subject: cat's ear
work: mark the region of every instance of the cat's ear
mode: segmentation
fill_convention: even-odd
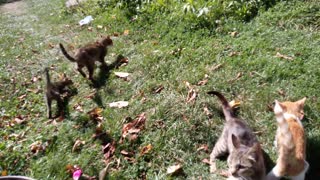
[[[281,104],[282,103],[277,100],[275,100],[274,112],[276,113],[280,113],[285,111],[285,106]]]
[[[301,107],[305,107],[304,106],[306,99],[306,97],[302,98],[302,99],[297,101],[296,103]]]
[[[232,139],[232,143],[233,145],[236,149],[240,147],[240,142],[238,138],[233,134],[231,135]]]

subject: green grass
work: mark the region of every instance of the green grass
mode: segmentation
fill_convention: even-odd
[[[264,150],[275,163],[276,157],[273,141],[276,127],[274,115],[266,106],[276,100],[296,100],[308,95],[305,109],[306,117],[303,122],[308,136],[307,159],[311,166],[308,175],[308,179],[318,179],[320,168],[318,150],[320,146],[320,133],[318,89],[320,62],[318,58],[320,54],[320,4],[315,1],[302,1],[280,2],[270,9],[261,12],[249,22],[227,21],[222,25],[214,28],[191,29],[183,22],[176,22],[160,16],[159,20],[146,23],[140,20],[129,22],[122,16],[112,19],[112,15],[107,12],[97,15],[90,31],[85,27],[79,27],[77,22],[86,15],[79,13],[68,14],[60,8],[64,5],[60,0],[48,1],[25,0],[27,4],[25,12],[19,15],[1,12],[0,41],[0,128],[0,172],[5,170],[10,174],[26,175],[39,179],[71,179],[65,168],[68,164],[79,165],[89,176],[98,176],[99,171],[105,167],[101,141],[92,138],[97,126],[86,113],[96,107],[103,107],[103,129],[116,143],[116,148],[108,174],[109,179],[176,179],[223,179],[219,176],[209,173],[209,167],[202,160],[209,157],[209,153],[221,132],[224,120],[220,115],[220,106],[217,99],[205,94],[212,89],[223,92],[229,100],[236,99],[242,101],[239,116],[246,120],[255,131],[260,132],[258,136]],[[100,78],[105,80],[100,88],[94,88],[75,70],[74,65],[63,57],[57,45],[61,42],[75,47],[99,38],[100,34],[122,33],[129,29],[129,36],[121,35],[114,39],[114,44],[105,60],[112,64],[120,54],[129,59],[128,65],[112,70]],[[53,66],[53,78],[64,72],[74,81],[78,92],[69,102],[69,116],[63,121],[56,124],[48,123],[43,95],[44,84],[42,70],[47,66]],[[146,113],[146,127],[140,132],[138,141],[131,143],[127,139],[120,145],[121,130],[127,116],[133,118],[144,112]],[[166,173],[167,167],[178,163],[182,164],[184,175],[170,177]],[[185,81],[191,83],[199,94],[194,103],[186,103],[188,91]],[[109,108],[108,103],[125,99],[130,103],[127,108],[119,109]],[[37,141],[48,144],[45,150],[35,154],[30,149],[30,145]],[[130,81],[124,81],[114,76],[115,71],[130,72]],[[72,152],[72,148],[77,138],[86,142],[78,152]],[[147,155],[139,156],[140,149],[148,144],[152,144],[152,149]],[[130,162],[119,152],[123,150],[133,153],[134,162]],[[292,61],[275,57],[277,52],[294,57]],[[203,86],[195,85],[204,78],[206,73],[210,77],[207,84]],[[203,144],[209,145],[209,152],[196,151]],[[210,119],[203,110],[207,105],[213,115]],[[73,107],[80,103],[85,112],[77,112]],[[18,125],[13,119],[20,116],[26,122]],[[161,84],[165,88],[159,93],[153,93]],[[222,160],[219,164],[221,168],[226,168],[226,163]],[[230,35],[234,30],[239,33],[235,38]],[[210,70],[218,64],[222,64],[220,69]],[[93,99],[85,98],[96,91]],[[107,30],[97,28],[97,25],[103,25]],[[243,73],[241,77],[233,81],[239,73]],[[94,76],[100,77],[98,68]],[[280,95],[277,91],[283,91],[285,95]],[[236,51],[237,55],[229,56]]]

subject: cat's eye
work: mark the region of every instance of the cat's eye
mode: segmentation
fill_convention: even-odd
[[[237,170],[241,169],[242,167],[243,169],[243,166],[239,164],[237,164],[236,167]]]

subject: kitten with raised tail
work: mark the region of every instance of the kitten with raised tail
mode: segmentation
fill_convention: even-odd
[[[255,135],[248,125],[242,120],[236,117],[235,116],[233,111],[225,97],[221,93],[214,91],[209,91],[208,94],[217,96],[221,102],[224,115],[226,120],[223,131],[221,135],[217,141],[210,155],[210,172],[213,173],[217,171],[216,165],[216,161],[218,157],[228,154],[227,162],[229,170],[229,175],[228,180],[263,180],[265,177],[265,167],[262,149]]]
[[[64,80],[56,82],[51,82],[49,72],[49,68],[45,68],[46,84],[45,97],[47,108],[47,115],[49,119],[53,118],[52,115],[52,110],[51,105],[52,107],[52,102],[54,99],[57,103],[58,111],[60,116],[64,116],[64,104],[63,97],[64,93],[71,93],[69,89],[67,87],[74,83],[70,80],[71,79],[65,78]]]
[[[267,180],[274,180],[279,179],[284,176],[290,177],[293,180],[305,180],[305,174],[309,168],[309,164],[306,160],[306,141],[305,134],[303,126],[301,122],[304,116],[304,112],[303,110],[306,98],[293,102],[288,101],[284,102],[275,101],[274,111],[276,118],[278,128],[277,128],[275,144],[278,152],[278,157],[276,165],[267,176]]]
[[[82,67],[86,67],[89,73],[89,80],[93,81],[93,77],[95,64],[95,61],[99,61],[104,67],[107,67],[107,65],[104,60],[104,59],[107,54],[107,47],[113,45],[113,43],[112,39],[108,36],[107,36],[96,42],[88,44],[76,50],[74,57],[68,54],[64,47],[61,43],[59,45],[62,52],[65,57],[72,62],[76,62],[77,64],[77,69],[80,73],[82,76],[86,78],[86,75],[82,69],[84,68]]]

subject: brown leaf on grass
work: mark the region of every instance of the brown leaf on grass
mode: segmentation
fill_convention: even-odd
[[[229,53],[228,56],[231,57],[241,55],[241,53],[237,51],[233,51]]]
[[[52,49],[55,48],[54,44],[50,43],[48,43],[48,47]]]
[[[129,75],[129,73],[125,72],[114,72],[115,75],[120,78],[127,78]]]
[[[212,118],[213,115],[209,110],[207,105],[205,105],[203,109],[206,115],[210,118]]]
[[[102,115],[101,114],[103,110],[101,108],[97,107],[93,109],[87,113],[89,115],[91,119],[97,121],[97,122],[101,122],[103,119]]]
[[[131,122],[124,124],[122,130],[122,136],[120,142],[120,143],[128,136],[131,141],[135,140],[138,136],[138,133],[144,128],[146,119],[145,113],[141,113],[143,114],[138,115],[136,119]]]
[[[32,76],[31,82],[35,83],[36,82],[42,79],[41,78],[40,76],[36,77],[38,76],[34,76],[33,78]]]
[[[209,152],[209,149],[207,144],[202,144],[202,146],[201,144],[199,148],[197,148],[197,152],[202,151]]]
[[[119,33],[118,32],[114,32],[113,35],[113,36],[118,37],[119,35]]]
[[[284,97],[286,96],[286,92],[284,90],[278,89],[277,91],[279,95],[282,95],[280,96]]]
[[[120,153],[121,154],[125,156],[129,156],[133,155],[132,154],[124,150],[121,150]],[[130,154],[131,154],[132,155],[130,155]]]
[[[210,161],[206,158],[201,161],[206,164],[211,165]]]
[[[140,156],[141,156],[148,153],[152,150],[152,146],[153,145],[149,144],[148,145],[141,148],[140,152]]]
[[[213,71],[217,70],[223,66],[223,64],[218,64],[216,65],[215,65],[211,67],[208,68],[209,71]]]
[[[236,31],[232,31],[234,32],[230,32],[230,36],[233,37],[237,37],[239,33]]]
[[[82,145],[85,145],[85,141],[77,140],[76,140],[72,148],[72,152],[74,152],[78,150],[79,150]]]
[[[241,72],[239,72],[236,77],[228,81],[230,83],[236,81],[242,77],[243,75],[243,73]]]
[[[109,103],[109,107],[114,107],[121,108],[126,107],[130,104],[129,103],[128,101],[117,101],[119,102],[115,102]]]
[[[173,165],[168,167],[167,170],[167,174],[173,174],[177,173],[182,170],[182,165],[180,164],[176,164],[178,165]]]
[[[20,96],[17,98],[21,101],[24,100],[27,95],[28,94],[24,94]]]
[[[38,89],[25,89],[29,92],[33,92],[31,93],[37,94],[41,92],[42,91],[39,87]]]
[[[8,174],[7,170],[2,170],[1,172],[1,176],[7,176]]]
[[[82,106],[82,105],[77,103],[77,104],[74,105],[73,108],[74,109],[79,112],[84,112]]]
[[[197,92],[194,88],[194,87],[191,86],[189,82],[185,81],[185,83],[188,89],[189,89],[186,101],[186,103],[194,102],[197,96]]]
[[[125,36],[129,35],[129,30],[124,30],[123,35]]]
[[[104,161],[106,165],[109,164],[114,153],[116,148],[115,146],[115,142],[114,141],[110,143],[109,143],[104,146],[103,147]]]
[[[276,57],[283,59],[290,60],[294,60],[294,58],[290,56],[284,55],[279,52],[277,52],[275,56]]]
[[[164,88],[164,86],[162,85],[157,86],[159,87],[154,88],[153,92],[156,93],[160,93]]]
[[[39,141],[37,141],[33,143],[29,146],[32,153],[34,153],[36,155],[40,152],[45,151],[46,148],[48,144],[46,141],[46,143],[42,143]]]
[[[205,74],[205,78],[204,76],[203,80],[200,81],[196,84],[199,86],[206,85],[208,81],[209,75]]]
[[[14,118],[15,123],[17,124],[21,124],[27,121],[27,119],[25,119],[21,116],[18,116]]]
[[[237,100],[233,100],[229,102],[229,106],[233,109],[238,108],[241,104],[241,102]]]

